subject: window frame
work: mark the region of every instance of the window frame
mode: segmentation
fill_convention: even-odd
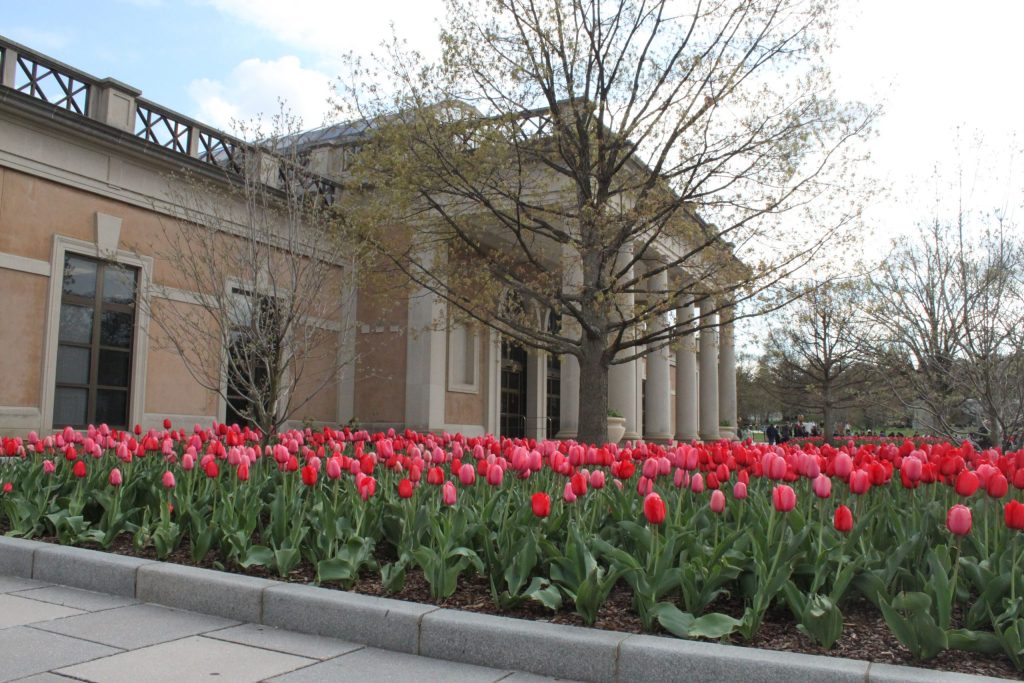
[[[480,334],[475,328],[464,323],[453,323],[449,326],[446,339],[447,353],[447,379],[448,391],[460,393],[479,394],[480,390]],[[468,367],[472,369],[472,381],[468,383],[462,381],[457,373],[459,368],[464,369]],[[454,334],[458,330],[463,330],[462,345],[453,343],[457,338]],[[466,358],[466,353],[471,354],[471,361]]]

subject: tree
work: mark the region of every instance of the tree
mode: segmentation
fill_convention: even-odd
[[[343,367],[352,361],[352,352],[341,340],[350,321],[356,251],[336,252],[339,236],[333,218],[334,185],[307,170],[307,161],[289,141],[297,126],[286,114],[274,119],[274,135],[264,135],[258,125],[242,125],[242,135],[256,143],[227,138],[215,152],[211,170],[183,172],[168,180],[177,217],[163,222],[163,242],[153,251],[173,286],[146,300],[158,332],[154,337],[155,347],[173,351],[196,383],[226,401],[228,422],[250,422],[269,437],[284,421],[301,416],[301,410],[332,382],[336,382]]]
[[[859,210],[843,178],[855,153],[851,142],[868,131],[874,112],[835,100],[821,55],[829,50],[833,1],[747,0],[679,5],[668,0],[562,0],[540,3],[530,0],[449,0],[440,62],[431,64],[392,41],[385,56],[367,66],[355,61],[342,98],[344,115],[364,122],[353,128],[354,160],[348,170],[350,187],[371,190],[347,192],[346,220],[413,282],[443,298],[458,315],[490,327],[514,342],[576,360],[580,371],[579,439],[597,442],[605,435],[609,368],[673,344],[682,336],[740,317],[736,306],[768,290],[827,249],[840,251]],[[701,309],[693,326],[674,314],[675,309],[692,300]],[[813,235],[801,234],[800,225],[814,225]]]
[[[915,235],[895,241],[892,252],[871,277],[873,303],[869,308],[877,335],[873,345],[876,359],[884,368],[892,389],[904,405],[915,411],[924,429],[949,438],[960,438],[968,431],[982,431],[986,441],[998,445],[1024,429],[1024,290],[1020,274],[1024,271],[1024,243],[1016,234],[1016,228],[998,216],[985,218],[980,230],[970,230],[971,214],[961,205],[953,222],[936,219],[920,227]]]
[[[862,284],[851,279],[814,288],[787,312],[787,322],[771,328],[765,343],[765,354],[774,393],[786,403],[821,415],[823,435],[828,440],[832,439],[837,412],[864,405],[872,379],[866,368],[859,343],[864,299]]]

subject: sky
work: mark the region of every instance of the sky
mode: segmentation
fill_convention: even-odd
[[[839,97],[881,105],[884,110],[868,147],[871,157],[869,172],[881,189],[865,211],[863,255],[867,260],[884,258],[890,238],[910,231],[916,222],[930,219],[937,210],[947,212],[961,193],[967,205],[981,211],[1000,211],[1011,220],[1021,217],[1023,185],[1020,181],[1024,95],[1017,73],[1021,63],[1017,37],[1024,20],[1024,1],[976,0],[968,4],[946,0],[843,0],[837,22],[837,50],[829,58]],[[445,11],[441,0],[379,0],[375,3],[339,0],[0,0],[0,34],[98,77],[111,77],[139,88],[147,99],[228,131],[233,121],[276,112],[279,98],[311,128],[321,124],[330,110],[328,101],[332,80],[341,73],[344,52],[367,56],[394,30],[414,48],[436,55],[437,20]],[[962,176],[963,192],[949,188]]]

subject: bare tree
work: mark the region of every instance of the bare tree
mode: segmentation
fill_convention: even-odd
[[[992,225],[976,230],[968,229],[968,212],[961,207],[954,223],[936,221],[920,228],[918,234],[897,242],[892,253],[872,277],[874,303],[869,309],[879,335],[875,344],[876,354],[902,403],[918,412],[925,429],[952,438],[961,438],[966,431],[979,431],[994,445],[1002,444],[1007,436],[1024,430],[1024,288],[1021,278],[1024,271],[1024,245],[1013,226],[996,216],[991,219]]]
[[[173,190],[171,204],[179,216],[163,221],[163,239],[155,254],[170,286],[158,287],[158,296],[149,298],[150,315],[158,330],[154,343],[175,352],[194,381],[226,402],[228,422],[251,422],[269,437],[287,420],[304,416],[302,410],[327,387],[338,380],[342,368],[353,361],[353,350],[342,338],[352,321],[356,251],[341,249],[332,207],[336,186],[308,170],[307,161],[292,142],[295,122],[285,115],[274,119],[274,133],[266,136],[257,124],[242,126],[242,136],[255,141],[230,140],[213,158],[220,173],[183,172],[169,180]]]
[[[364,238],[414,282],[444,298],[459,315],[489,326],[515,342],[578,360],[580,371],[579,439],[596,441],[605,435],[609,368],[671,344],[682,336],[739,317],[737,306],[780,282],[821,253],[841,251],[860,208],[845,179],[854,151],[851,141],[867,132],[874,112],[835,100],[821,56],[831,48],[831,0],[750,0],[680,3],[664,0],[448,1],[440,62],[429,64],[394,40],[386,56],[365,66],[355,62],[341,108],[347,116],[367,122],[350,169],[352,187],[372,188],[372,192],[351,192],[346,215],[364,231]],[[692,299],[701,310],[693,327],[672,315],[677,306]]]
[[[862,312],[864,301],[862,284],[851,279],[814,288],[803,298],[789,307],[784,323],[772,326],[765,343],[765,361],[768,368],[772,393],[789,405],[820,414],[823,421],[822,429],[825,440],[832,440],[837,412],[861,406],[868,400],[872,379],[864,361],[859,342],[864,319]]]

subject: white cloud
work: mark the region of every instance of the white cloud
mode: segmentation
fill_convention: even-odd
[[[237,20],[257,27],[267,32],[283,43],[304,51],[309,51],[323,58],[337,58],[350,51],[364,55],[377,48],[382,41],[390,37],[393,23],[398,35],[409,40],[410,47],[435,53],[437,28],[434,19],[444,13],[440,0],[418,0],[411,2],[362,3],[323,0],[206,0],[217,10]]]
[[[282,100],[291,114],[300,118],[305,129],[321,126],[330,109],[331,77],[321,72],[303,67],[298,57],[285,56],[275,60],[247,59],[233,68],[223,81],[204,78],[191,81],[188,90],[196,104],[196,118],[213,126],[227,130],[236,130],[234,122],[247,122],[258,116],[268,119],[279,111],[278,101]]]

